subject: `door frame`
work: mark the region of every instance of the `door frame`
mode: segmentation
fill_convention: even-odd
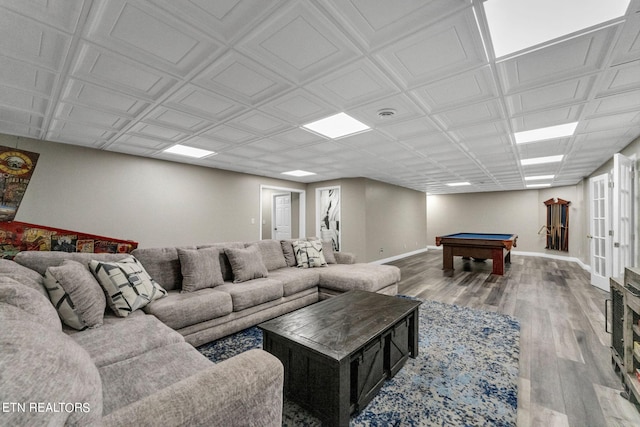
[[[259,217],[258,240],[262,240],[263,226],[263,190],[273,190],[299,194],[299,237],[302,238],[306,237],[306,190],[304,190],[293,188],[261,184],[259,190]]]

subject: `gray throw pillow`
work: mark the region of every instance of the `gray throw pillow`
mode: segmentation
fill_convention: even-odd
[[[263,262],[258,247],[255,245],[251,245],[243,249],[229,248],[225,248],[224,250],[230,262],[234,277],[233,283],[239,283],[258,278],[268,277],[268,271]]]
[[[327,264],[336,264],[337,262],[336,258],[335,258],[333,246],[332,242],[328,240],[324,240],[323,242],[322,240],[322,251]]]
[[[192,292],[201,289],[215,287],[224,283],[222,275],[219,255],[221,250],[212,247],[211,248],[195,249],[186,249],[178,248],[177,250],[181,268],[181,272],[183,277],[181,293]]]
[[[88,262],[91,271],[105,291],[108,304],[116,316],[126,317],[135,310],[142,308],[152,301],[167,296],[167,291],[150,277],[144,268],[135,257],[131,256],[118,262],[102,262],[95,260]]]
[[[65,260],[62,265],[48,267],[45,272],[44,283],[50,298],[62,321],[68,326],[78,330],[97,327],[102,325],[106,306],[105,295],[98,283],[86,267],[77,261]]]

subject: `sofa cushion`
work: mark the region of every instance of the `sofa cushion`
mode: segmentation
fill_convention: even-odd
[[[106,415],[120,408],[124,407],[175,383],[176,383],[214,365],[189,344],[182,342],[164,346],[128,359],[99,368],[100,374],[103,380],[103,414]],[[157,414],[156,425],[161,424],[162,414]],[[149,426],[155,423],[150,421]]]
[[[181,267],[177,251],[177,247],[165,247],[163,248],[138,248],[132,251],[131,255],[138,259],[150,276],[166,290],[181,289],[182,280]],[[195,249],[195,246],[184,246],[183,249]]]
[[[400,281],[400,269],[394,266],[359,263],[355,264],[331,264],[326,268],[318,270],[320,275],[319,283],[320,287],[334,290],[344,292],[355,289],[375,292],[383,288],[396,283]]]
[[[9,277],[0,276],[0,324],[4,325],[4,322],[10,320],[25,320],[29,319],[44,326],[56,331],[61,331],[62,325],[55,309],[47,298],[34,289],[26,286]]]
[[[227,293],[219,291],[218,288],[209,288],[187,293],[180,293],[177,291],[170,291],[166,297],[155,301],[145,307],[144,311],[155,316],[168,326],[174,329],[179,329],[226,315],[233,311],[232,297]]]
[[[97,368],[85,350],[62,332],[55,332],[44,325],[30,321],[11,320],[2,323],[0,330],[0,382],[2,386],[2,401],[23,403],[27,405],[26,411],[9,411],[2,414],[0,424],[17,426],[54,425],[58,426],[67,425],[79,426],[90,425],[100,425],[103,411],[101,378]],[[32,404],[45,406],[32,408]],[[47,410],[47,405],[51,405],[51,409]]]
[[[293,247],[297,263],[297,267],[304,268],[323,267],[327,265],[326,261],[323,254],[322,242],[318,240],[309,240],[307,241],[299,240],[293,242]]]
[[[44,297],[49,298],[48,294],[44,286],[43,277],[40,273],[17,263],[11,260],[4,259],[0,259],[0,276],[5,277],[9,277],[16,280],[22,284],[31,288],[41,293]]]
[[[317,286],[319,281],[319,274],[317,269],[299,269],[295,267],[287,267],[269,272],[269,278],[279,281],[283,284],[283,295],[286,297],[300,292]]]
[[[251,245],[256,245],[260,253],[264,264],[268,271],[270,271],[281,268],[287,267],[287,263],[283,253],[280,241],[267,239],[254,242],[246,245],[247,247]]]
[[[233,302],[233,312],[240,311],[267,302],[279,299],[283,297],[283,284],[279,281],[267,278],[260,278],[241,283],[227,283],[215,289],[226,292],[230,294]]]
[[[262,260],[261,255],[256,245],[252,245],[242,249],[230,248],[225,248],[225,252],[229,260],[233,273],[234,278],[233,283],[239,283],[254,279],[268,277],[268,272]]]
[[[223,284],[223,279],[220,265],[219,254],[220,250],[215,248],[191,249],[177,248],[183,278],[182,283],[182,292],[192,292],[200,289],[213,287]]]
[[[35,271],[43,276],[49,266],[59,266],[66,260],[74,260],[79,262],[87,266],[90,260],[94,260],[112,262],[119,261],[131,255],[127,254],[97,253],[88,253],[78,252],[72,253],[53,251],[24,251],[17,253],[13,260],[17,263]]]
[[[89,265],[92,272],[105,291],[108,305],[118,317],[126,317],[132,312],[147,305],[151,301],[164,297],[168,293],[159,284],[152,279],[135,257],[131,256],[119,262],[102,262],[94,260],[90,261]]]
[[[234,248],[241,249],[245,247],[245,243],[241,242],[226,242],[224,243],[216,243],[200,245],[197,246],[197,249],[209,248],[211,247],[220,249],[220,263],[222,275],[224,281],[233,281],[233,274],[231,266],[228,258],[224,250],[226,248]]]
[[[74,329],[81,330],[102,325],[106,302],[104,293],[96,280],[86,266],[72,260],[65,260],[61,266],[47,268],[45,273],[44,282],[51,301],[63,322]]]
[[[70,335],[72,339],[88,352],[96,366],[101,367],[134,357],[149,351],[152,351],[163,346],[184,341],[182,335],[168,327],[153,316],[149,316],[139,311],[125,318],[121,318],[114,315],[105,315],[105,321],[102,327],[95,329],[90,329]]]

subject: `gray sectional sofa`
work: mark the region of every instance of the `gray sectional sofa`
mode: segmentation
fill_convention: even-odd
[[[356,263],[352,255],[332,251],[328,244],[322,246],[327,265],[299,269],[293,241],[266,241],[220,243],[198,246],[136,249],[132,254],[103,254],[44,252],[21,252],[12,261],[0,260],[0,371],[1,425],[159,425],[218,425],[223,426],[246,425],[276,426],[281,424],[284,374],[280,361],[262,350],[251,350],[215,365],[193,348],[350,289],[396,294],[400,273],[396,267]],[[158,288],[142,294],[147,305],[137,310],[138,298],[123,305],[118,291],[103,286],[102,302],[85,291],[94,284],[78,286],[94,280],[90,272],[101,282],[100,274],[114,274],[106,267],[131,261],[131,255]],[[137,281],[137,273],[127,279]],[[100,312],[99,320],[90,316]]]

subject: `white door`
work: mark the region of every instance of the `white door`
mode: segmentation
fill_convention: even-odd
[[[609,232],[611,231],[609,220],[609,174],[604,174],[589,179],[590,193],[590,230],[591,250],[591,284],[604,290],[609,290],[609,279],[611,268],[611,258],[610,253],[611,249]]]
[[[291,239],[291,198],[290,194],[284,194],[282,195],[275,195],[273,200],[274,212],[274,216],[273,221],[274,229],[272,234],[274,239],[278,240]]]
[[[634,237],[633,224],[633,181],[634,161],[618,153],[614,155],[613,184],[613,188],[612,193],[613,197],[612,228],[613,232],[612,239],[613,243],[612,252],[612,265],[611,276],[618,277],[623,277],[625,267],[633,266],[633,241]]]

